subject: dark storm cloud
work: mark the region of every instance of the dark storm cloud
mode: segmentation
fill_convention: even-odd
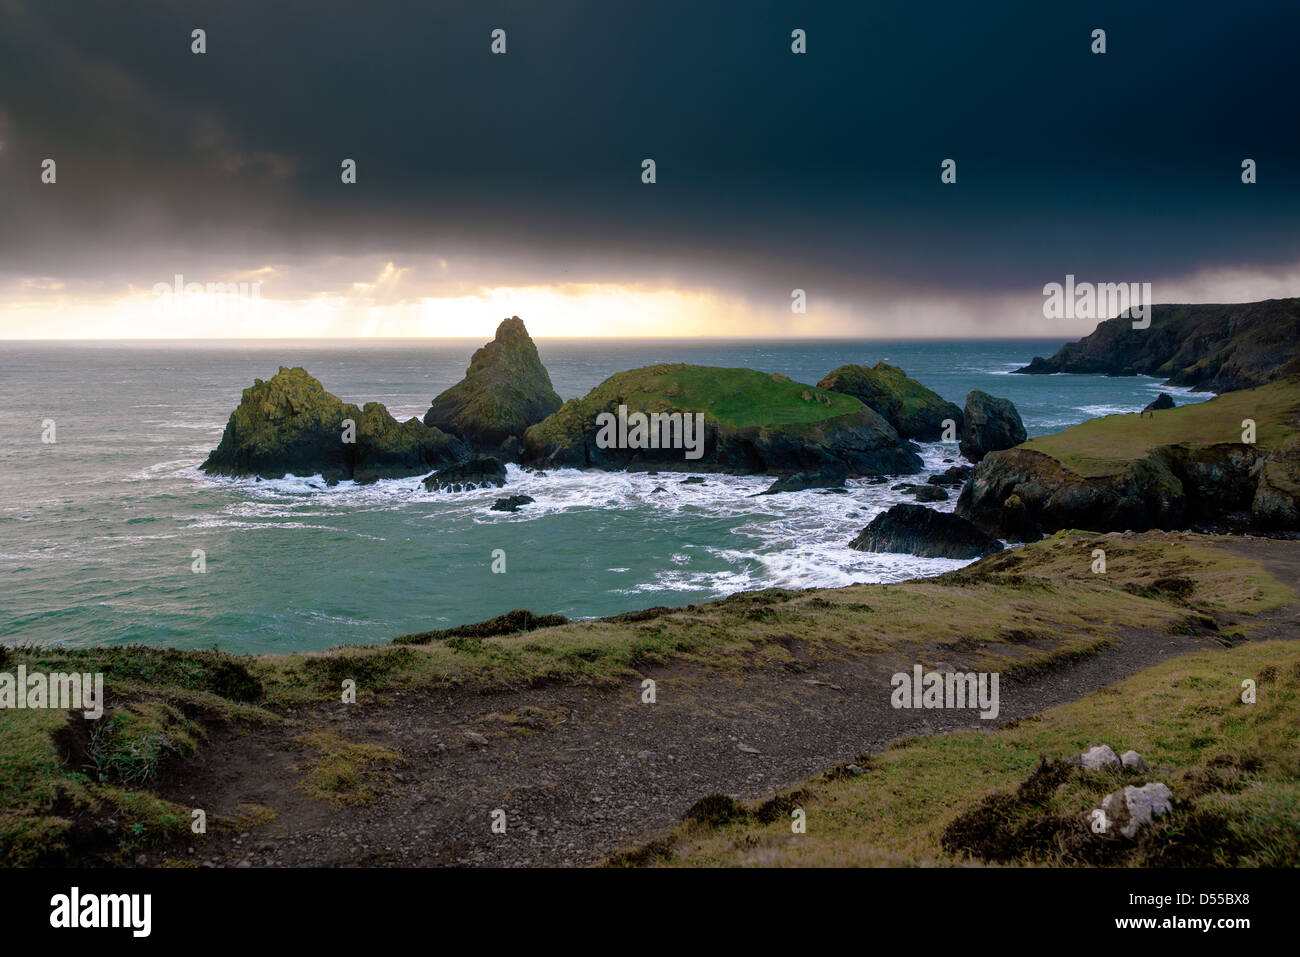
[[[214,262],[402,249],[512,257],[540,275],[579,280],[583,274],[675,277],[735,288],[817,286],[848,296],[879,283],[993,291],[1030,287],[1068,273],[1144,278],[1238,264],[1265,267],[1300,260],[1300,110],[1293,63],[1300,7],[1273,3],[1172,3],[1137,11],[1127,3],[917,4],[726,2],[274,2],[88,4],[63,0],[0,0],[0,268],[16,274],[128,275],[165,250],[200,250]],[[39,161],[58,159],[58,187],[39,186]],[[1259,161],[1259,184],[1245,188],[1238,175],[1243,157]],[[358,160],[358,185],[339,184],[340,159]],[[939,162],[957,159],[958,185],[939,184]],[[507,29],[508,55],[491,56],[489,32]],[[208,54],[190,54],[190,30],[207,29]],[[642,158],[657,160],[658,184],[640,184]],[[807,30],[808,54],[790,53],[790,30]],[[1090,32],[1107,30],[1108,53],[1090,54]]]

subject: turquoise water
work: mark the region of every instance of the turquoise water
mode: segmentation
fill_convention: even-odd
[[[770,480],[711,475],[704,486],[682,486],[678,477],[556,471],[541,479],[512,468],[507,489],[458,494],[426,493],[417,478],[323,488],[308,476],[267,482],[210,478],[197,470],[246,386],[284,365],[302,365],[347,402],[382,401],[399,418],[423,414],[433,396],[460,378],[478,341],[298,341],[238,343],[0,343],[0,580],[5,584],[0,636],[3,642],[132,643],[256,652],[284,652],[386,641],[399,634],[479,620],[519,607],[582,618],[660,604],[681,605],[751,588],[832,586],[864,581],[890,581],[957,568],[962,562],[854,552],[846,544],[878,511],[904,499],[884,487],[850,482],[850,495],[803,493],[750,499]],[[973,387],[1014,400],[1032,436],[1096,416],[1140,408],[1160,390],[1155,379],[1088,376],[1014,376],[1007,373],[1036,355],[1050,355],[1061,342],[789,342],[540,340],[539,351],[562,398],[579,396],[615,371],[662,361],[753,367],[813,383],[839,364],[890,361],[958,405]],[[516,514],[488,512],[495,498],[517,492],[538,500]],[[935,444],[923,451],[928,468],[943,469],[957,450]],[[490,571],[495,548],[506,551],[506,574]],[[55,444],[40,441],[45,419],[55,420]],[[206,573],[191,571],[195,549],[206,555]],[[1208,397],[1173,389],[1179,404]]]

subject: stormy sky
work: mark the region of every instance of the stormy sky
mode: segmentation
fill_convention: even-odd
[[[317,0],[141,0],[127,4],[0,0],[0,337],[179,335],[480,335],[514,311],[539,335],[1062,336],[1086,333],[1096,321],[1045,320],[1041,287],[1051,281],[1152,282],[1155,301],[1234,301],[1300,294],[1300,90],[1295,67],[1300,5],[1262,2],[928,4],[565,0],[412,2]],[[153,287],[179,273],[188,281],[258,281],[256,309],[160,319]],[[807,290],[808,314],[791,314],[791,289]],[[357,183],[340,182],[342,159],[356,159]],[[1241,183],[1244,158],[1258,163],[1258,183]],[[956,159],[957,183],[940,182],[941,162]],[[193,29],[205,29],[207,53],[191,53]],[[57,161],[56,183],[41,183],[43,159]],[[807,53],[791,52],[793,29],[806,30]],[[490,52],[495,28],[506,30],[506,54]],[[642,183],[643,159],[656,161],[656,183]],[[1106,53],[1091,52],[1096,28],[1106,30]]]

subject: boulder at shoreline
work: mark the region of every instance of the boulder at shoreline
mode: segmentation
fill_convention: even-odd
[[[767,495],[814,489],[843,489],[848,472],[839,462],[812,472],[799,472],[777,479],[768,489],[756,495]]]
[[[919,556],[958,559],[974,559],[1001,550],[1004,546],[1000,541],[986,534],[964,518],[948,513],[938,512],[921,505],[899,504],[878,515],[848,544],[852,548],[862,551],[914,554]]]
[[[1027,437],[1020,415],[1010,400],[992,396],[980,390],[973,390],[968,394],[963,412],[963,423],[959,445],[962,455],[973,462],[979,462],[990,452],[1011,448],[1025,441]]]

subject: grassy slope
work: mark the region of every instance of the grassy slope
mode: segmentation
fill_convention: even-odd
[[[1093,419],[1055,434],[1032,439],[1020,446],[1047,454],[1083,477],[1101,477],[1119,474],[1128,463],[1141,458],[1156,446],[1176,444],[1208,445],[1242,442],[1242,420],[1249,418],[1256,422],[1258,446],[1267,449],[1276,448],[1300,429],[1300,377],[1253,389],[1228,393],[1203,403],[1154,412],[1154,417],[1140,417],[1136,414],[1122,414]]]
[[[749,809],[715,798],[709,807],[713,821],[684,823],[669,838],[614,861],[680,865],[851,866],[959,865],[970,862],[1025,864],[1109,864],[1169,866],[1299,866],[1300,851],[1300,649],[1294,643],[1273,641],[1187,656],[1153,667],[1082,699],[995,731],[972,731],[902,741],[885,754],[858,759],[866,773],[853,777],[840,769],[764,806]],[[1170,786],[1177,802],[1173,814],[1159,820],[1152,833],[1133,845],[1092,835],[1088,813],[1113,789],[1157,780]],[[1146,773],[1084,773],[1053,764],[1035,776],[1042,757],[1059,762],[1098,741],[1140,752],[1153,770]],[[789,813],[794,806],[806,811],[807,833],[792,834]],[[1244,678],[1258,681],[1258,702],[1244,705],[1240,699]]]
[[[1279,607],[1297,596],[1254,563],[1232,555],[1200,536],[1157,533],[1134,536],[1061,533],[1045,541],[991,557],[942,578],[816,591],[773,590],[741,594],[719,602],[601,621],[579,622],[494,639],[437,641],[427,645],[336,649],[328,653],[254,657],[141,648],[9,649],[0,656],[0,670],[102,671],[110,701],[105,717],[95,724],[59,711],[0,711],[0,864],[22,863],[67,845],[110,861],[146,843],[190,836],[188,810],[156,800],[147,786],[170,765],[202,748],[207,727],[223,724],[246,728],[277,725],[284,709],[338,699],[342,680],[355,679],[359,698],[380,697],[389,690],[463,682],[513,686],[546,679],[602,681],[674,658],[726,669],[744,669],[757,658],[787,660],[789,639],[806,642],[805,655],[883,654],[931,664],[959,657],[969,669],[1034,668],[1058,657],[1092,653],[1108,646],[1116,627],[1141,625],[1179,630],[1190,616],[1212,612],[1239,615]],[[345,743],[310,741],[327,766],[310,789],[344,791],[364,786],[364,765],[386,756],[351,753]],[[1090,572],[1092,548],[1106,548],[1109,570],[1103,577]],[[1044,639],[1026,646],[1026,634]],[[240,826],[233,820],[209,826]]]
[[[723,425],[736,428],[813,423],[854,412],[862,405],[854,398],[792,381],[785,376],[746,369],[674,364],[665,364],[630,370],[610,377],[581,399],[571,400],[556,415],[534,427],[539,438],[547,434],[552,424],[567,423],[575,419],[585,425],[600,411],[623,402],[630,412],[675,409],[704,412]]]

